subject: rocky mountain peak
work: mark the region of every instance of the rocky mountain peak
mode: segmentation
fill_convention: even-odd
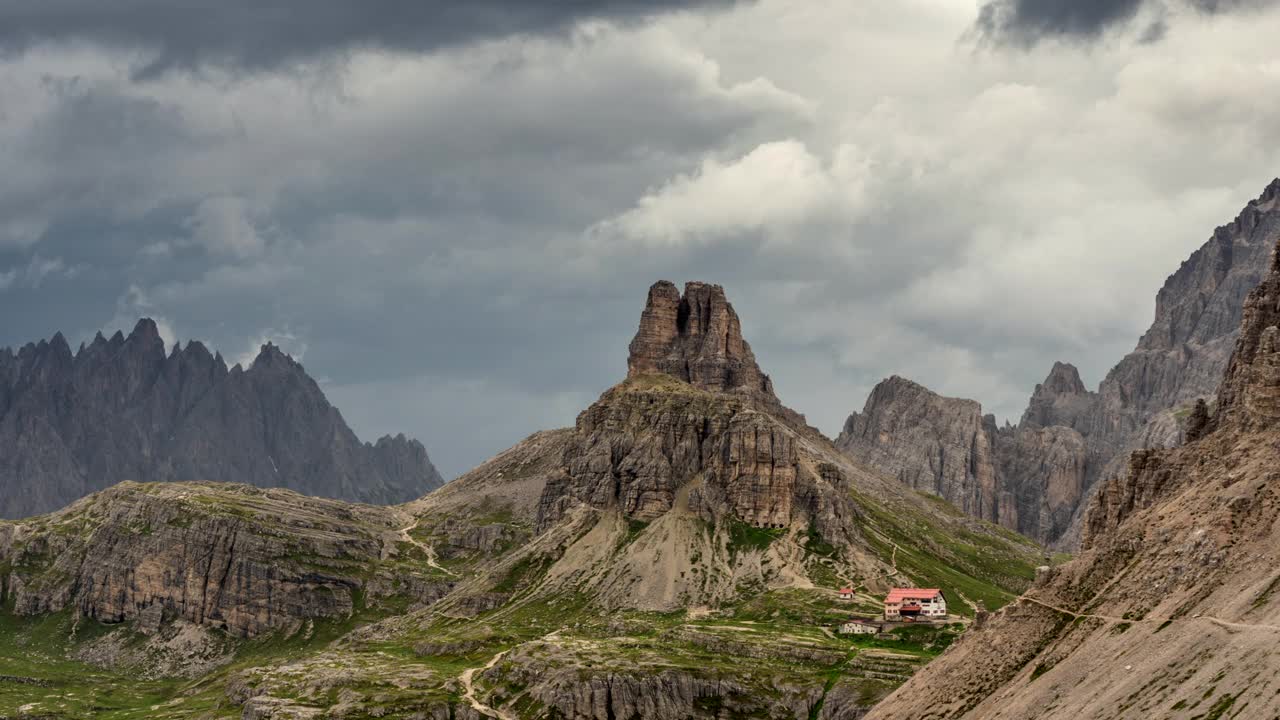
[[[1056,362],[1046,380],[1039,386],[1038,390],[1057,395],[1066,394],[1083,394],[1088,391],[1080,376],[1078,369],[1072,364],[1060,362]]]
[[[288,367],[299,366],[295,360],[272,342],[269,341],[260,347],[260,351],[252,363],[251,367],[257,368],[261,366],[262,368],[277,367]]]
[[[52,351],[60,355],[70,356],[71,352],[70,345],[61,332],[57,332],[49,341],[49,345]]]
[[[915,489],[944,497],[971,514],[993,520],[1001,516],[1001,497],[996,485],[994,418],[983,415],[981,404],[973,400],[944,397],[911,380],[896,375],[879,383],[870,394],[861,413],[852,413],[835,443],[839,449]]]
[[[1086,388],[1076,366],[1057,361],[1044,382],[1037,385],[1021,421],[1021,427],[1032,429],[1059,426],[1077,429],[1083,432],[1088,431],[1097,396]]]
[[[650,288],[638,331],[630,346],[628,377],[652,373],[665,373],[705,390],[720,391],[744,390],[774,396],[771,381],[759,368],[749,345],[742,337],[740,321],[721,286],[699,282],[687,282],[683,296],[670,281],[659,281]]]
[[[1280,202],[1280,178],[1275,178],[1267,187],[1259,198],[1251,204],[1263,211],[1267,211],[1275,208]]]
[[[163,350],[163,341],[160,335],[157,325],[153,319],[149,318],[141,318],[136,324],[128,337],[128,342],[137,343],[149,347],[159,345]]]

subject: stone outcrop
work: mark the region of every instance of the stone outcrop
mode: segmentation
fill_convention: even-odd
[[[853,455],[951,501],[976,516],[992,520],[1047,543],[1070,547],[1078,545],[1084,510],[1102,480],[1127,472],[1129,453],[1136,449],[1174,446],[1183,441],[1198,401],[1214,396],[1239,332],[1243,301],[1270,268],[1272,249],[1280,238],[1280,183],[1277,179],[1258,199],[1251,201],[1233,222],[1222,227],[1171,276],[1158,294],[1155,320],[1133,351],[1106,376],[1096,392],[1087,389],[1074,365],[1057,362],[1044,382],[1037,386],[1017,427],[990,432],[989,445],[995,448],[995,496],[985,490],[992,485],[978,450],[966,452],[955,446],[955,439],[970,436],[976,410],[916,415],[925,426],[915,431],[902,428],[902,419],[913,412],[904,408],[851,417],[841,446]],[[945,464],[950,470],[934,479],[934,488],[918,480],[930,473],[901,470],[913,464],[924,470]],[[962,474],[955,464],[969,461],[976,471]],[[930,443],[924,436],[951,439],[942,443]],[[965,401],[951,401],[947,407],[960,408]],[[927,460],[906,460],[923,452]]]
[[[954,718],[1037,717],[1049,720],[1085,717],[1273,717],[1280,713],[1280,663],[1273,652],[1275,629],[1280,622],[1280,543],[1276,543],[1280,519],[1280,391],[1280,263],[1270,263],[1268,275],[1243,302],[1241,328],[1217,394],[1216,410],[1198,404],[1195,439],[1178,448],[1148,448],[1131,454],[1128,469],[1103,481],[1085,517],[1082,551],[1071,563],[1042,573],[1026,598],[993,616],[873,711],[870,718]]]
[[[301,365],[268,343],[249,368],[231,367],[197,341],[167,353],[153,321],[143,319],[127,338],[119,332],[109,339],[100,335],[74,353],[61,334],[16,351],[0,350],[0,517],[18,518],[54,510],[88,494],[124,480],[144,481],[201,480],[244,482],[262,487],[285,487],[307,494],[374,503],[404,502],[443,484],[421,443],[401,436],[381,438],[376,444],[361,443]]]
[[[286,490],[260,490],[241,485],[125,483],[87,498],[58,513],[0,527],[0,568],[8,568],[0,593],[18,615],[36,615],[68,609],[106,624],[137,620],[141,629],[157,627],[162,619],[180,619],[242,637],[295,627],[305,619],[348,618],[355,609],[355,594],[377,595],[390,588],[415,590],[419,601],[430,602],[448,590],[448,585],[394,564],[397,516],[393,510],[304,497]]]

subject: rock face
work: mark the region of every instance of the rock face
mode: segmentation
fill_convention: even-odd
[[[894,377],[875,387],[862,413],[851,415],[836,443],[842,451],[877,468],[915,489],[943,497],[969,514],[1042,540],[1062,532],[1071,522],[1087,483],[1088,449],[1079,431],[1055,424],[1044,428],[1025,418],[1022,427],[998,427],[993,416],[983,414],[981,404],[971,400],[944,397],[904,378]],[[1060,365],[1046,383],[1039,386],[1031,409],[1064,406],[1086,395],[1073,367]]]
[[[932,493],[947,499],[973,516],[992,520],[1000,518],[1002,506],[1012,501],[997,484],[994,418],[984,417],[980,404],[975,401],[943,397],[909,380],[895,376],[878,385],[871,394],[862,413],[851,414],[836,442],[837,447],[892,476],[914,489]]]
[[[1024,600],[994,616],[873,711],[873,718],[976,718],[1275,717],[1280,711],[1280,662],[1273,650],[1280,619],[1280,493],[1276,471],[1280,461],[1280,264],[1272,263],[1268,276],[1243,303],[1241,330],[1218,393],[1216,412],[1202,406],[1194,441],[1175,449],[1153,448],[1132,453],[1127,470],[1104,481],[1085,517],[1082,553],[1072,562],[1043,574]]]
[[[938,400],[896,392],[892,380],[886,392],[877,387],[865,413],[851,417],[840,442],[842,449],[916,486],[944,497],[971,513],[1049,543],[1073,548],[1079,541],[1083,513],[1101,480],[1126,472],[1128,453],[1139,448],[1174,446],[1181,442],[1197,401],[1213,396],[1239,331],[1243,301],[1268,271],[1272,249],[1280,238],[1280,183],[1278,179],[1189,258],[1158,293],[1155,321],[1134,350],[1109,373],[1095,393],[1087,389],[1074,366],[1057,362],[1044,382],[1037,386],[1017,428],[995,428],[990,423],[984,444],[995,449],[994,484],[989,477],[980,449],[963,450],[960,440],[971,435],[977,408],[958,412],[968,401],[948,401],[944,412]],[[922,401],[936,412],[917,412],[901,405]],[[902,419],[914,417],[924,425],[916,431],[904,427]],[[958,470],[967,463],[972,472]]]
[[[780,418],[796,429],[810,431],[804,416],[784,406],[775,394],[771,379],[759,367],[750,346],[742,336],[740,320],[721,286],[699,282],[687,282],[683,296],[670,281],[659,281],[650,288],[638,331],[630,346],[628,378],[656,374],[670,376],[703,390],[736,394],[748,399],[755,408]]]
[[[221,480],[292,489],[308,494],[375,503],[404,502],[443,484],[421,444],[402,436],[381,438],[376,444],[362,444],[299,364],[268,343],[248,369],[228,368],[222,358],[195,341],[168,354],[153,321],[143,319],[129,336],[101,337],[73,354],[62,335],[13,351],[0,349],[0,517],[16,518],[47,512],[120,481]]]
[[[661,280],[650,289],[638,332],[630,346],[628,377],[654,373],[670,375],[702,389],[725,392],[740,389],[774,395],[770,379],[760,371],[750,347],[742,336],[739,318],[727,300],[722,286],[695,282],[687,283],[683,297],[672,283]]]
[[[0,568],[8,569],[0,593],[18,615],[37,615],[71,608],[81,615],[107,624],[139,619],[143,626],[157,627],[162,619],[178,619],[245,637],[295,626],[306,619],[345,618],[352,614],[356,592],[377,596],[390,587],[415,590],[419,600],[430,601],[448,591],[449,584],[416,578],[413,570],[384,563],[397,543],[395,510],[304,497],[284,490],[261,490],[242,485],[125,483],[82,500],[58,513],[0,527]]]
[[[692,495],[692,505],[712,521],[720,510],[728,509],[733,517],[757,527],[778,528],[790,525],[802,471],[794,433],[767,416],[750,410],[743,402],[730,396],[716,396],[655,378],[612,390],[580,416],[577,427],[580,440],[565,453],[565,475],[549,485],[541,500],[538,525],[541,529],[559,521],[574,504],[583,503],[599,508],[618,507],[626,517],[649,522],[674,509],[678,493],[691,478],[703,477],[703,485]]]

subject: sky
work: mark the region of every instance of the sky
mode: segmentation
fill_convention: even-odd
[[[1151,323],[1156,290],[1185,258],[1280,173],[1280,3],[1263,0],[729,0],[470,0],[219,0],[0,0],[0,345],[15,346],[62,331],[75,341],[155,317],[169,342],[199,339],[245,364],[270,340],[300,359],[363,439],[400,431],[422,440],[443,474],[455,476],[536,430],[564,426],[625,373],[626,350],[652,282],[700,280],[724,285],[759,360],[785,402],[832,436],[879,380],[896,373],[1015,421],[1055,360],[1074,362],[1094,387]]]

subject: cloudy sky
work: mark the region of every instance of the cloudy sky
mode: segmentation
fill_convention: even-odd
[[[1280,172],[1280,4],[1258,0],[723,0],[469,0],[219,0],[0,0],[0,345],[17,345],[62,330],[75,339],[155,316],[172,340],[203,339],[237,361],[270,339],[300,358],[363,438],[401,430],[421,438],[444,473],[457,474],[536,429],[564,425],[625,371],[626,348],[652,281],[698,279],[725,284],[760,360],[784,400],[832,435],[878,380],[896,372],[1015,419],[1055,359],[1075,361],[1093,386],[1147,326],[1162,279]]]

